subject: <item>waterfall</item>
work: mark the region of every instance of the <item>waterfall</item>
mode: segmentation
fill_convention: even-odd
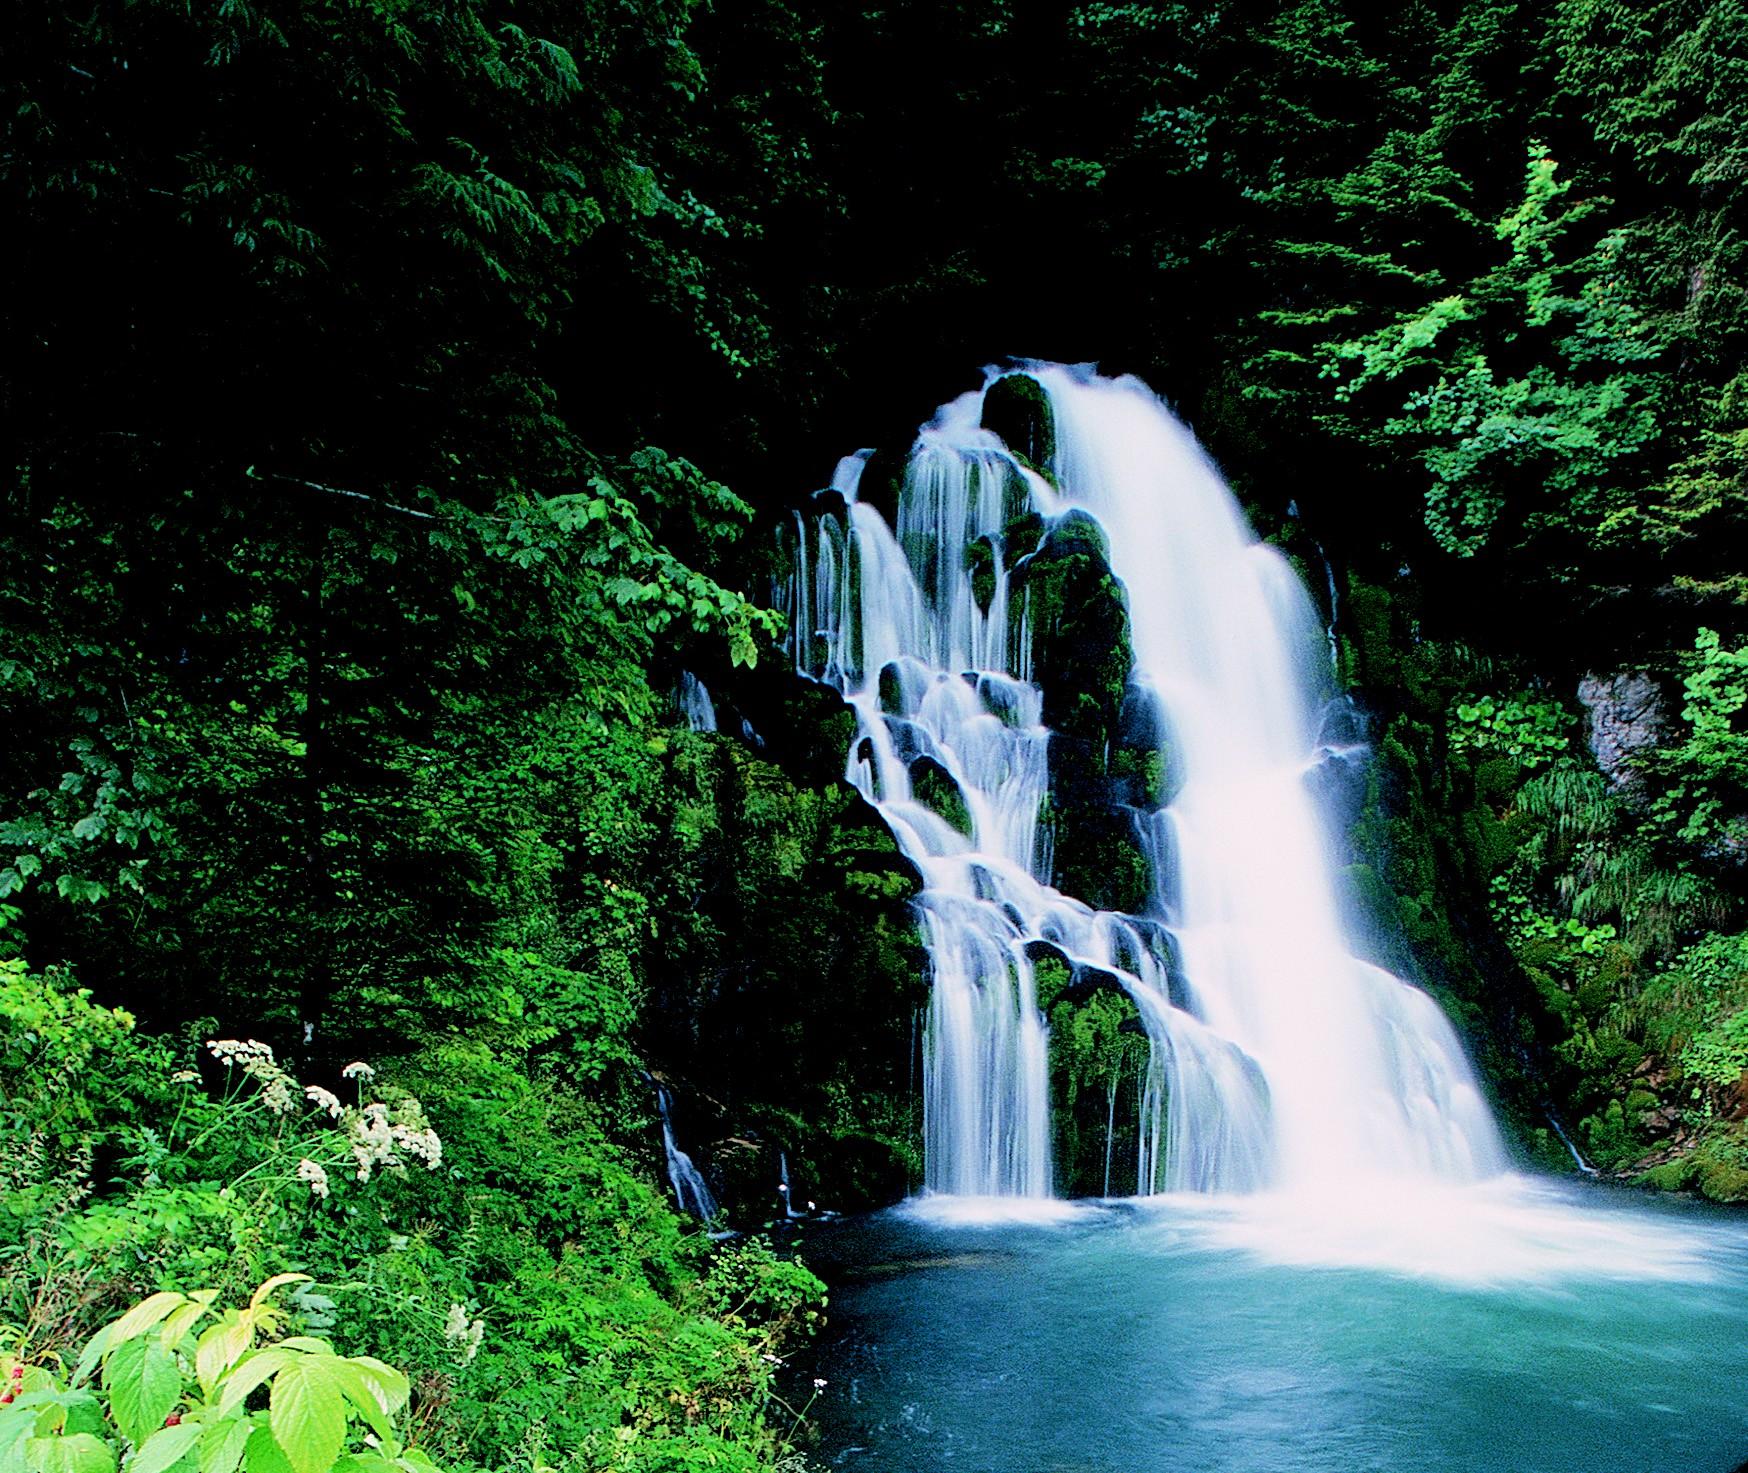
[[[719,1207],[704,1179],[689,1155],[678,1146],[672,1125],[670,1097],[666,1089],[652,1080],[656,1093],[668,1176],[678,1207],[706,1224],[713,1222],[718,1215]]]
[[[675,694],[676,706],[687,727],[694,732],[714,732],[718,730],[717,714],[708,687],[691,671],[681,670]]]
[[[797,672],[837,687],[857,716],[845,775],[881,813],[924,880],[918,904],[933,979],[924,1040],[925,1188],[944,1194],[1044,1197],[1053,1191],[1047,1026],[1039,1007],[1035,962],[1050,954],[1081,974],[1113,978],[1135,1005],[1149,1050],[1138,1080],[1138,1191],[1249,1191],[1379,1175],[1467,1181],[1505,1169],[1503,1147],[1451,1025],[1427,995],[1356,957],[1341,923],[1333,850],[1310,777],[1321,757],[1316,694],[1327,684],[1327,656],[1311,601],[1284,558],[1254,538],[1235,500],[1189,432],[1140,382],[1038,363],[1024,368],[1048,399],[1050,463],[1035,467],[983,426],[985,388],[947,404],[915,440],[890,520],[859,494],[867,456],[839,463],[839,509],[794,520],[790,573],[781,590]],[[1129,686],[1159,710],[1157,743],[1179,784],[1164,808],[1136,815],[1135,831],[1153,881],[1144,916],[1098,909],[1053,887],[1050,733],[1032,663],[1039,632],[1023,572],[1030,549],[1008,549],[1009,533],[1030,512],[1057,529],[1095,523],[1126,598],[1134,663]]]

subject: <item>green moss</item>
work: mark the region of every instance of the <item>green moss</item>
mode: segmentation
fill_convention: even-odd
[[[1047,529],[1043,516],[1027,508],[1010,517],[1004,525],[1003,540],[1005,559],[1010,568],[1022,559],[1034,553],[1043,540]]]
[[[1035,378],[1022,372],[997,378],[985,392],[982,411],[982,424],[1035,468],[1049,467],[1056,451],[1054,419],[1047,392]]]
[[[1057,1190],[1071,1196],[1099,1195],[1104,1191],[1107,1142],[1111,1148],[1113,1192],[1133,1191],[1137,1120],[1136,1081],[1148,1055],[1145,1037],[1139,1032],[1139,1014],[1131,998],[1113,987],[1102,987],[1079,999],[1061,998],[1050,1008],[1052,1117],[1054,1123]]]
[[[963,834],[970,835],[972,828],[972,819],[963,794],[957,783],[942,765],[931,757],[923,756],[914,760],[910,766],[912,796]]]
[[[987,538],[979,537],[969,544],[966,551],[966,564],[970,577],[971,592],[978,608],[986,613],[994,596],[996,582],[996,562],[994,549]]]
[[[1053,950],[1035,958],[1033,965],[1033,974],[1036,1005],[1047,1016],[1072,980],[1072,968],[1062,956]]]
[[[1695,1164],[1690,1158],[1682,1157],[1651,1168],[1635,1179],[1639,1184],[1665,1191],[1680,1191],[1688,1188],[1692,1183],[1696,1169]]]

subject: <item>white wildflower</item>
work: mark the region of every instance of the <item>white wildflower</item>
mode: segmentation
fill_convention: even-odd
[[[449,1308],[444,1327],[444,1338],[454,1345],[463,1365],[469,1363],[476,1357],[483,1339],[485,1324],[483,1317],[473,1319],[470,1324],[468,1313],[463,1305],[454,1302]]]
[[[828,1383],[826,1379],[822,1378],[815,1378],[813,1381],[813,1387],[816,1392],[824,1389]]]
[[[426,1119],[417,1099],[409,1095],[400,1100],[392,1111],[387,1104],[378,1101],[346,1114],[346,1126],[360,1181],[367,1181],[378,1166],[402,1175],[405,1171],[407,1159],[417,1160],[433,1171],[441,1162],[441,1141]]]
[[[191,1069],[181,1069],[171,1075],[171,1082],[181,1084],[198,1083],[200,1078],[198,1071]]]
[[[273,1113],[290,1114],[298,1107],[298,1082],[276,1063],[270,1046],[255,1040],[212,1040],[206,1045],[213,1056],[230,1067],[238,1067],[261,1087],[264,1102]]]
[[[342,1073],[343,1078],[367,1081],[372,1080],[375,1076],[375,1071],[373,1067],[363,1061],[354,1061],[343,1068]]]
[[[306,1086],[304,1093],[307,1100],[322,1109],[332,1118],[336,1120],[341,1118],[344,1108],[340,1100],[331,1092],[319,1086]]]
[[[322,1199],[328,1198],[330,1189],[328,1177],[324,1168],[314,1161],[304,1157],[299,1163],[296,1169],[296,1175],[298,1179],[307,1183],[313,1196]]]
[[[209,1051],[215,1058],[228,1065],[236,1064],[247,1068],[251,1062],[262,1062],[272,1064],[274,1060],[273,1050],[270,1046],[255,1040],[210,1040],[207,1045]]]

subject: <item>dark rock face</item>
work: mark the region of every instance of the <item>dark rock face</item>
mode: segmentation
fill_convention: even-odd
[[[912,795],[916,800],[932,810],[961,833],[969,835],[973,826],[970,812],[959,786],[944,766],[932,756],[925,755],[914,758],[909,767]]]
[[[1654,680],[1645,672],[1623,671],[1608,675],[1586,674],[1578,685],[1577,698],[1587,711],[1587,740],[1598,766],[1615,789],[1631,794],[1643,784],[1632,759],[1666,741],[1670,724],[1664,695]]]
[[[998,436],[1009,449],[1024,457],[1033,467],[1043,472],[1055,455],[1054,423],[1047,393],[1039,382],[1027,374],[1017,373],[997,378],[985,392],[982,415],[983,426]]]

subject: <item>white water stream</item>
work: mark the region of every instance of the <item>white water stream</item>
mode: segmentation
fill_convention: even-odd
[[[797,518],[795,568],[784,590],[797,671],[840,688],[858,718],[846,775],[881,812],[925,881],[920,903],[934,982],[925,1043],[926,1186],[935,1194],[1043,1198],[1052,1194],[1046,1024],[1037,1006],[1032,957],[1047,947],[1116,978],[1138,1007],[1149,1045],[1134,1176],[1140,1194],[1350,1188],[1365,1178],[1457,1183],[1498,1175],[1507,1165],[1500,1139],[1452,1028],[1427,995],[1357,957],[1340,919],[1332,846],[1309,779],[1320,760],[1316,694],[1329,677],[1323,631],[1291,566],[1252,535],[1235,500],[1189,432],[1139,381],[1031,364],[1050,401],[1057,449],[1046,480],[981,427],[982,392],[953,401],[918,435],[892,524],[856,495],[865,456],[844,460],[834,481],[846,513]],[[1182,784],[1167,808],[1136,820],[1154,877],[1153,916],[1100,911],[1051,887],[1048,732],[1032,670],[1032,627],[1002,540],[1012,517],[1025,511],[1096,518],[1129,601],[1135,684],[1156,696],[1168,728],[1163,741]],[[964,814],[938,799],[942,772],[958,787]],[[983,584],[970,571],[979,541],[991,551]]]

